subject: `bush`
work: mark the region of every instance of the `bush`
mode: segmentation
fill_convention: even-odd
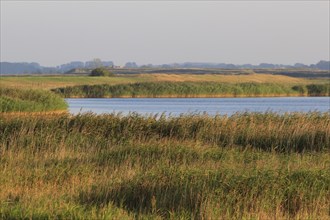
[[[0,112],[40,112],[44,111],[67,110],[67,103],[59,96],[49,91],[39,90],[32,90],[14,89],[10,89],[4,88],[0,90]]]
[[[292,89],[295,91],[299,92],[300,95],[305,95],[307,93],[307,89],[306,86],[302,85],[295,85],[297,86],[293,86]]]
[[[329,96],[330,94],[330,85],[324,84],[309,84],[311,85],[307,85],[308,94],[311,96]]]
[[[103,68],[97,68],[93,70],[92,71],[90,74],[90,76],[113,76],[113,73],[109,72],[107,69]]]

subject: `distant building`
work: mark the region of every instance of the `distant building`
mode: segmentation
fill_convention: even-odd
[[[123,68],[123,66],[119,66],[113,65],[110,67],[114,69],[119,69]]]

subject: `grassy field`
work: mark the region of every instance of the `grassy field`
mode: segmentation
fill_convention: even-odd
[[[272,113],[260,114],[245,114],[226,116],[189,115],[173,118],[158,115],[145,118],[135,114],[127,116],[115,115],[98,115],[88,114],[72,116],[68,115],[32,115],[28,117],[19,115],[0,115],[0,218],[5,219],[41,218],[64,219],[80,218],[85,219],[159,219],[167,218],[178,219],[279,219],[283,218],[304,219],[330,219],[330,115],[317,113],[276,115]]]
[[[194,74],[167,74],[140,74],[118,75],[114,77],[100,77],[78,76],[25,76],[19,76],[15,77],[5,76],[0,77],[0,86],[3,88],[7,87],[12,88],[50,89],[69,86],[84,85],[107,84],[111,85],[128,83],[147,82],[157,82],[161,81],[180,82],[197,82],[201,81],[231,83],[273,83],[293,85],[300,84],[327,83],[327,79],[307,79],[290,77],[286,76],[266,74],[233,75],[206,74],[200,75]]]

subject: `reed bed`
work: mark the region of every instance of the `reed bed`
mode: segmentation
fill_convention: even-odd
[[[261,219],[277,218],[312,219],[328,219],[330,211],[330,115],[315,112],[306,114],[242,113],[231,116],[185,115],[178,117],[168,117],[164,115],[143,116],[135,114],[125,116],[119,114],[43,115],[8,117],[0,114],[0,218],[7,219],[23,218],[90,219],[238,219],[246,218]]]
[[[51,90],[67,98],[74,97],[96,98],[113,97],[111,98],[123,97],[151,97],[155,98],[160,97],[180,97],[184,98],[191,97],[252,97],[275,96],[330,96],[330,85],[326,84],[297,85],[291,86],[287,84],[263,83],[237,83],[201,82],[145,82],[141,83],[126,84],[112,85],[105,84],[101,85],[83,85],[53,89]]]
[[[119,114],[107,114],[103,115],[85,114],[70,117],[66,115],[59,117],[50,117],[46,120],[39,121],[34,117],[15,121],[15,126],[8,125],[6,120],[2,121],[3,135],[16,134],[18,131],[27,130],[27,133],[52,135],[44,132],[50,130],[55,135],[62,137],[82,136],[80,137],[92,141],[102,140],[112,144],[117,144],[134,143],[138,141],[162,140],[197,141],[222,147],[237,145],[242,146],[252,146],[260,149],[269,151],[292,152],[315,151],[329,150],[330,142],[330,121],[328,113],[297,113],[280,115],[271,112],[263,114],[255,113],[238,113],[230,117],[224,116],[213,116],[193,114],[189,115],[182,115],[179,117],[168,117],[164,115],[144,116],[133,113],[127,116],[123,116]]]

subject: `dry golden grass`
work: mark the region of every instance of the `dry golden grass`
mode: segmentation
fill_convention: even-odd
[[[218,82],[229,83],[245,83],[249,82],[260,83],[286,83],[293,84],[297,83],[301,84],[310,83],[310,81],[302,78],[297,78],[279,75],[261,74],[238,75],[230,75],[208,74],[195,75],[187,74],[153,74],[153,79],[156,81],[167,81],[182,82],[189,81],[193,82],[206,81]],[[144,74],[140,76],[147,75]]]
[[[83,85],[110,84],[111,85],[127,83],[146,82],[150,81],[150,77],[146,76],[141,77],[136,75],[123,76],[107,77],[101,77],[79,76],[68,76],[62,75],[64,76],[30,76],[10,77],[12,76],[6,77],[0,77],[0,86],[3,88],[14,88],[37,89],[45,89],[49,90],[55,88],[70,86]]]

